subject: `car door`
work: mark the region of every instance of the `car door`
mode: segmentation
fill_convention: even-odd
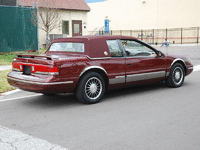
[[[125,67],[126,71],[126,81],[127,85],[129,84],[133,84],[133,82],[137,82],[137,81],[141,82],[142,81],[147,82],[154,81],[158,81],[165,78],[166,72],[166,62],[165,57],[164,55],[159,57],[154,49],[144,43],[140,41],[134,40],[121,40],[123,46],[126,53]]]
[[[116,85],[122,86],[125,85],[125,60],[124,53],[122,47],[119,46],[119,41],[117,40],[106,40],[111,56],[111,59],[109,59],[102,63],[101,64],[107,72],[109,80],[109,86],[113,86],[112,85],[116,87]]]

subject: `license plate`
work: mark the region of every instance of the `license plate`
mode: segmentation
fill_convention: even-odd
[[[31,66],[27,66],[23,65],[23,74],[30,75],[31,75]]]

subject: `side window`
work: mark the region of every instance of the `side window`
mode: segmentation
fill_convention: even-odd
[[[154,51],[151,49],[142,44],[135,41],[129,40],[121,40],[123,45],[124,45],[124,47],[126,51],[126,53],[128,57],[135,56],[150,57],[148,56],[153,57],[157,56],[155,52],[156,51]]]
[[[105,41],[107,42],[109,50],[111,54],[111,57],[122,57],[123,55],[123,54],[119,47],[117,40],[109,40]]]

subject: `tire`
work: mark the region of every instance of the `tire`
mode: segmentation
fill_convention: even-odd
[[[185,70],[183,66],[179,63],[175,63],[172,67],[170,71],[169,77],[167,78],[166,83],[169,87],[178,87],[182,86],[183,82],[184,82],[185,74]]]
[[[81,79],[77,86],[75,93],[77,98],[81,103],[90,104],[98,103],[103,97],[105,92],[105,82],[103,78],[99,73],[95,72],[90,72],[86,74],[81,78]]]

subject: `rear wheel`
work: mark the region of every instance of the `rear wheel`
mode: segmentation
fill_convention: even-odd
[[[185,74],[185,70],[183,66],[179,63],[177,63],[173,65],[170,72],[169,76],[166,81],[167,85],[171,87],[178,87],[182,86],[183,82],[184,82]]]
[[[99,73],[95,72],[90,72],[86,74],[85,74],[80,81],[77,87],[76,91],[76,95],[79,101],[86,104],[92,104],[96,103],[100,101],[104,95],[105,91],[105,82],[103,78]]]

